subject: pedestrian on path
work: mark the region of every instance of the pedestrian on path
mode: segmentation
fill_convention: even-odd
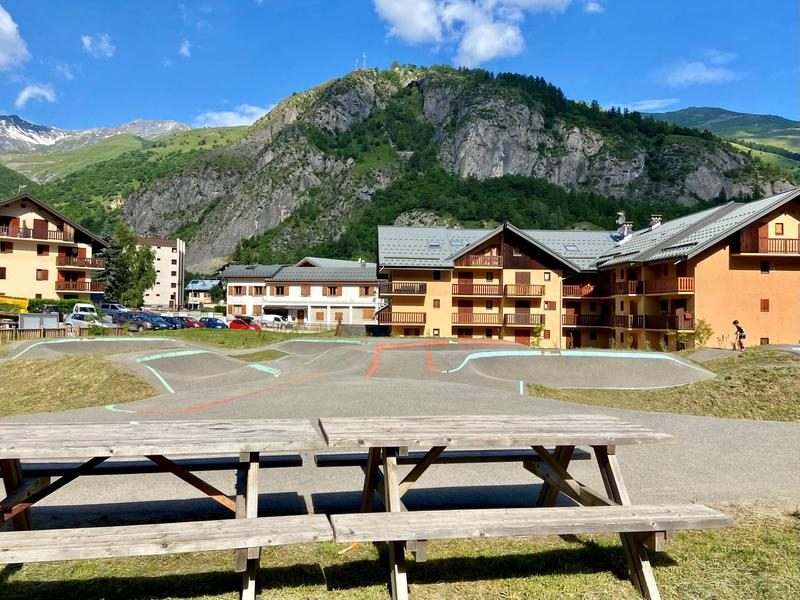
[[[746,339],[746,335],[744,330],[740,324],[738,320],[734,320],[732,324],[736,327],[735,337],[735,349],[741,352],[743,352],[745,348],[744,345],[744,339]]]

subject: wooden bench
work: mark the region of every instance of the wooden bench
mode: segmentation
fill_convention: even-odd
[[[435,462],[439,464],[468,464],[489,463],[539,461],[540,457],[536,452],[529,448],[512,449],[470,450],[446,450],[438,455]],[[366,468],[370,456],[365,452],[359,453],[317,453],[314,457],[316,467],[355,467]],[[426,456],[427,452],[413,451],[397,457],[397,465],[415,465],[421,462]],[[591,460],[591,454],[583,450],[576,449],[572,455],[572,460]]]
[[[226,550],[297,544],[333,540],[331,524],[325,515],[297,515],[292,516],[268,517],[123,526],[36,530],[3,532],[0,536],[0,563],[23,563],[172,554],[190,552]]]
[[[343,543],[366,542],[387,542],[395,546],[395,554],[402,553],[406,543],[418,540],[607,533],[646,535],[670,531],[727,527],[732,525],[733,519],[707,506],[691,505],[588,506],[556,508],[473,509],[463,510],[365,513],[334,515],[331,520],[336,541]],[[404,561],[389,565],[394,579],[399,573],[405,583]],[[407,589],[397,589],[393,598],[407,598]]]

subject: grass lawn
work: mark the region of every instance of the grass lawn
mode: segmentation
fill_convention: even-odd
[[[109,404],[129,402],[156,395],[151,386],[123,367],[106,360],[102,355],[82,354],[54,359],[14,360],[0,364],[0,416],[8,416],[39,412],[50,412]]]
[[[639,598],[628,581],[624,557],[617,536],[582,536],[565,541],[558,537],[441,541],[430,542],[427,563],[407,563],[412,596],[415,600],[524,599],[612,599],[631,600]],[[664,599],[782,600],[800,595],[800,515],[771,507],[750,506],[723,508],[738,520],[730,529],[680,533],[668,544],[668,552],[654,557],[655,576]],[[6,600],[32,600],[42,598],[118,599],[236,599],[239,578],[232,570],[232,553],[221,552],[154,557],[32,564],[0,571],[0,596]],[[344,547],[331,543],[263,549],[259,576],[263,599],[322,599],[386,600],[388,571],[373,545],[361,545],[339,556]]]
[[[636,391],[555,389],[531,384],[528,392],[532,395],[585,404],[629,409],[746,419],[786,421],[800,421],[800,357],[792,353],[755,346],[741,354],[706,362],[701,365],[717,374],[717,378],[670,389]]]
[[[246,330],[190,328],[170,331],[147,332],[140,335],[168,337],[192,343],[205,344],[222,348],[236,349],[245,348],[255,348],[287,340],[297,339],[303,337],[330,337],[333,332],[325,332],[317,334],[302,335],[284,332],[265,330],[260,331]]]
[[[260,362],[276,360],[287,355],[286,353],[276,350],[267,349],[251,353],[234,355],[236,359],[248,362]]]

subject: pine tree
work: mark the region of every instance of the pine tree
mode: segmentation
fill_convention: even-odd
[[[103,252],[106,262],[106,267],[98,279],[105,283],[105,294],[107,299],[118,302],[130,307],[138,308],[142,306],[145,290],[153,286],[156,280],[153,250],[146,246],[137,246],[137,235],[121,221],[116,227],[113,239],[109,247]]]

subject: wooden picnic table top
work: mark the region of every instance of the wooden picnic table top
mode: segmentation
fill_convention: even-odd
[[[436,446],[480,448],[544,445],[569,446],[594,446],[643,444],[656,443],[671,440],[672,436],[612,417],[600,415],[561,415],[539,416],[513,415],[471,415],[465,416],[354,417],[348,418],[321,418],[319,422],[326,441],[331,448],[356,448],[385,447],[430,448]]]
[[[115,423],[0,423],[0,459],[29,459],[95,457],[139,457],[149,455],[198,455],[280,451],[310,451],[325,448],[324,442],[309,420],[301,419],[281,420],[265,419],[242,420],[160,421],[134,421]]]

